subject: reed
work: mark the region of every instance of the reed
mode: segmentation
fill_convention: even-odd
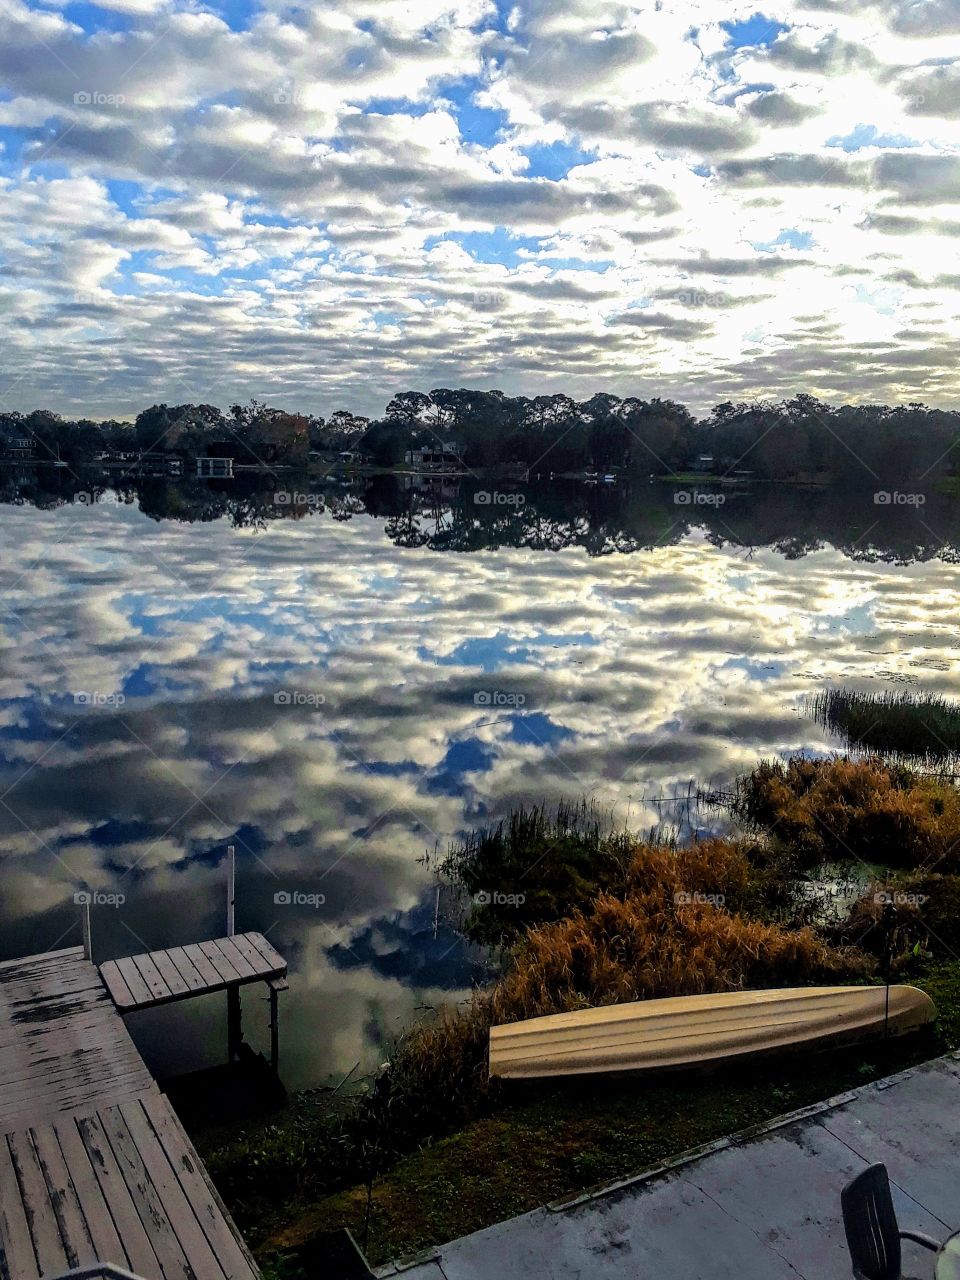
[[[848,745],[875,752],[913,757],[924,760],[943,761],[960,752],[960,706],[938,695],[897,692],[866,693],[841,687],[820,692],[812,699],[812,713],[818,723],[843,736]]]

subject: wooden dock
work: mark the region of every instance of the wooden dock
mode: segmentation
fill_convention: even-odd
[[[262,950],[255,934],[231,939],[253,972],[243,972],[224,943],[197,945],[211,969],[180,969],[183,948],[134,958],[146,991],[126,980],[131,971],[125,962],[110,962],[124,981],[109,985],[115,971],[105,964],[99,972],[78,948],[0,964],[0,1280],[51,1280],[77,1267],[118,1266],[145,1280],[256,1280],[260,1274],[179,1121],[138,1054],[118,1010],[152,1006],[211,990],[230,990],[243,982],[266,981],[272,990],[283,985],[284,963],[273,949]],[[209,953],[211,945],[232,964],[230,972]]]
[[[226,990],[255,982],[269,982],[284,978],[287,964],[260,933],[247,933],[196,944],[143,954],[107,962],[100,966],[100,974],[118,1010],[125,1013],[154,1007],[194,996]]]

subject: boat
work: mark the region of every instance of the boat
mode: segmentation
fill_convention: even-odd
[[[545,1016],[492,1027],[489,1035],[489,1074],[506,1078],[530,1078],[612,1072],[632,1072],[715,1066],[765,1054],[804,1049],[825,1049],[884,1037],[905,1035],[927,1024],[937,1016],[929,995],[907,984],[887,987],[813,987],[741,991],[646,1000]]]

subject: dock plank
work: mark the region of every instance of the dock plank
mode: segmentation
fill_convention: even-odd
[[[219,989],[221,982],[220,976],[216,969],[211,965],[198,944],[190,944],[182,948],[184,954],[195,967],[205,983],[206,989],[211,991]]]
[[[46,1185],[47,1197],[58,1225],[62,1244],[71,1267],[88,1266],[103,1259],[98,1258],[74,1185],[66,1167],[61,1149],[55,1133],[51,1127],[40,1127],[32,1131],[34,1148]]]
[[[137,1004],[150,1005],[153,1001],[153,995],[138,969],[133,958],[127,957],[116,961],[116,966],[129,989]]]
[[[25,961],[0,966],[0,1045],[4,1067],[0,1079],[0,1134],[27,1128],[35,1121],[44,1121],[57,1114],[86,1107],[92,1110],[119,1095],[157,1089],[98,975],[96,967],[72,950],[39,957],[34,969]]]
[[[191,992],[201,993],[206,984],[194,965],[186,954],[183,947],[170,949],[165,953],[171,963],[178,971]]]
[[[230,938],[222,938],[215,940],[214,944],[242,978],[256,979],[261,977],[262,966],[255,966],[248,960],[237,946],[234,940]]]
[[[28,1130],[6,1136],[20,1191],[21,1200],[33,1243],[34,1250],[41,1274],[57,1275],[76,1265],[69,1259],[62,1240],[57,1219],[51,1208],[46,1183]]]
[[[95,1261],[106,1262],[125,1267],[130,1267],[130,1260],[119,1235],[110,1210],[105,1201],[94,1170],[74,1121],[54,1125],[50,1132],[58,1144],[75,1192],[80,1212],[92,1243]]]
[[[254,932],[245,935],[256,948],[269,968],[272,976],[284,976],[287,971],[287,965],[285,961],[261,933]]]
[[[162,1268],[148,1236],[130,1190],[124,1178],[99,1116],[76,1119],[77,1131],[94,1172],[105,1203],[109,1205],[111,1217],[122,1240],[132,1272],[148,1280],[162,1274]]]
[[[170,988],[160,972],[151,953],[132,957],[134,964],[150,991],[154,1001],[165,1001],[171,996]]]
[[[217,1280],[225,1275],[183,1190],[164,1145],[156,1141],[154,1132],[140,1102],[121,1105],[119,1109],[139,1155],[175,1232],[178,1242],[197,1274],[207,1280]]]
[[[19,1184],[6,1138],[0,1136],[0,1264],[0,1272],[5,1276],[17,1276],[21,1280],[39,1280],[39,1269]]]
[[[143,1108],[154,1130],[169,1156],[185,1193],[225,1273],[229,1280],[243,1280],[256,1268],[253,1258],[233,1224],[201,1161],[197,1157],[177,1116],[165,1098],[150,1097],[143,1100]]]
[[[202,1272],[194,1272],[173,1229],[135,1143],[118,1108],[110,1108],[99,1115],[105,1133],[126,1183],[133,1193],[138,1212],[165,1277],[175,1277],[179,1280],[207,1280]]]
[[[198,944],[204,956],[219,975],[222,986],[238,985],[241,979],[240,975],[220,949],[215,941],[206,941]]]
[[[185,980],[174,963],[165,951],[158,951],[150,954],[152,959],[172,998],[184,995],[191,994],[194,989]]]

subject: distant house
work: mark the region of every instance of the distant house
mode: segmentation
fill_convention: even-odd
[[[140,455],[139,470],[142,474],[152,476],[181,476],[183,469],[182,459],[164,453],[154,452],[148,452]]]
[[[34,440],[29,437],[12,437],[5,441],[4,456],[9,460],[29,460],[34,457],[35,445]]]
[[[196,469],[197,478],[206,479],[234,479],[234,459],[230,457],[197,457],[196,462]]]
[[[425,470],[432,469],[444,470],[453,469],[460,469],[463,465],[461,449],[457,442],[449,441],[438,446],[406,451],[405,456],[405,463],[416,468]]]

